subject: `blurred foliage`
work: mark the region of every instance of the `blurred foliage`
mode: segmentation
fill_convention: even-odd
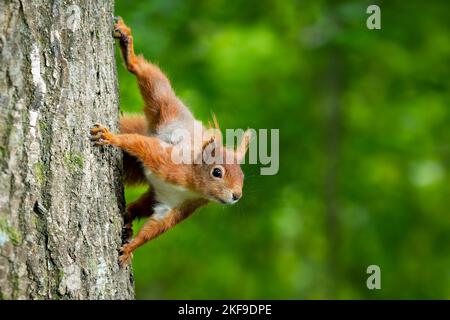
[[[172,0],[130,1],[116,0],[116,12],[132,27],[136,50],[161,66],[170,78],[177,93],[204,123],[215,112],[223,128],[280,128],[280,172],[274,176],[260,176],[258,165],[244,165],[246,176],[243,199],[234,206],[208,205],[180,225],[136,251],[133,265],[138,299],[285,298],[289,299],[396,298],[450,298],[450,175],[450,109],[449,83],[450,59],[449,1],[377,1],[381,8],[381,30],[368,30],[366,8],[373,2],[353,1],[204,0],[200,1]],[[142,103],[134,77],[119,65],[121,105],[124,112],[140,112]],[[366,267],[372,264],[381,266],[382,290],[366,289]],[[126,189],[128,203],[137,198],[144,189]]]

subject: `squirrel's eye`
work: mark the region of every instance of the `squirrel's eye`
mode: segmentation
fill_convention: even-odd
[[[214,177],[218,178],[222,178],[222,176],[223,174],[221,169],[217,167],[213,169],[212,174]]]

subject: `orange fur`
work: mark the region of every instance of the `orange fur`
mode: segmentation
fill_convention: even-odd
[[[203,148],[212,147],[214,154],[231,155],[235,161],[231,164],[176,164],[172,162],[171,155],[173,145],[159,137],[159,133],[172,124],[189,127],[194,124],[195,120],[190,112],[176,96],[169,81],[159,68],[134,53],[131,31],[120,18],[115,25],[114,36],[119,39],[121,50],[127,69],[135,75],[143,98],[145,102],[144,109],[145,118],[141,116],[127,116],[122,118],[120,124],[120,134],[113,134],[104,126],[97,124],[91,129],[92,140],[98,145],[114,145],[124,150],[124,160],[125,182],[132,183],[148,182],[152,187],[134,203],[128,205],[125,218],[124,235],[127,240],[132,236],[131,226],[135,218],[149,216],[149,219],[133,239],[122,247],[120,262],[122,266],[129,262],[133,251],[146,242],[153,239],[189,216],[199,207],[212,200],[224,203],[234,203],[242,196],[243,176],[239,163],[248,146],[246,138],[237,151],[225,149],[221,144],[221,137],[212,136],[204,142]],[[220,129],[214,114],[212,127]],[[212,176],[215,170],[220,170],[220,177]]]
[[[160,126],[174,119],[180,113],[181,103],[175,94],[168,79],[156,65],[150,63],[142,56],[136,56],[134,52],[133,41],[131,34],[131,30],[124,24],[121,18],[115,26],[117,36],[120,40],[122,54],[128,70],[136,75],[141,94],[145,102],[144,112],[147,116],[149,128],[154,131]]]
[[[132,252],[146,242],[155,238],[180,222],[188,217],[198,208],[206,204],[208,200],[201,199],[196,200],[183,203],[181,207],[172,209],[166,216],[164,219],[160,220],[150,217],[141,229],[131,243],[123,245],[121,249],[122,253],[120,260],[121,264],[123,265],[128,263],[132,256]]]
[[[124,173],[124,177],[125,183],[131,185],[144,184],[146,181],[142,168],[141,164],[137,158],[126,153],[124,153],[123,158]],[[120,133],[134,133],[142,135],[147,135],[149,130],[147,121],[145,117],[138,115],[128,115],[120,118]]]

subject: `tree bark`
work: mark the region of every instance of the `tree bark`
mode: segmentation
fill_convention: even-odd
[[[0,299],[132,299],[134,295],[132,275],[130,269],[120,269],[118,263],[118,249],[121,244],[124,204],[122,178],[122,154],[116,149],[93,146],[89,139],[89,130],[95,122],[101,122],[116,131],[118,127],[118,101],[116,68],[112,33],[113,15],[113,0],[75,0],[69,1],[1,0],[0,5],[0,261]]]

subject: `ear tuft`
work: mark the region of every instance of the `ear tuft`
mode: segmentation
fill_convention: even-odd
[[[212,114],[212,122],[210,121],[208,121],[208,129],[211,129],[220,131],[220,127],[216,116],[213,112]]]
[[[252,138],[252,132],[249,128],[248,130],[246,130],[242,138],[241,143],[239,146],[236,151],[236,154],[238,162],[242,162],[244,160],[246,152],[247,152],[250,142]]]

